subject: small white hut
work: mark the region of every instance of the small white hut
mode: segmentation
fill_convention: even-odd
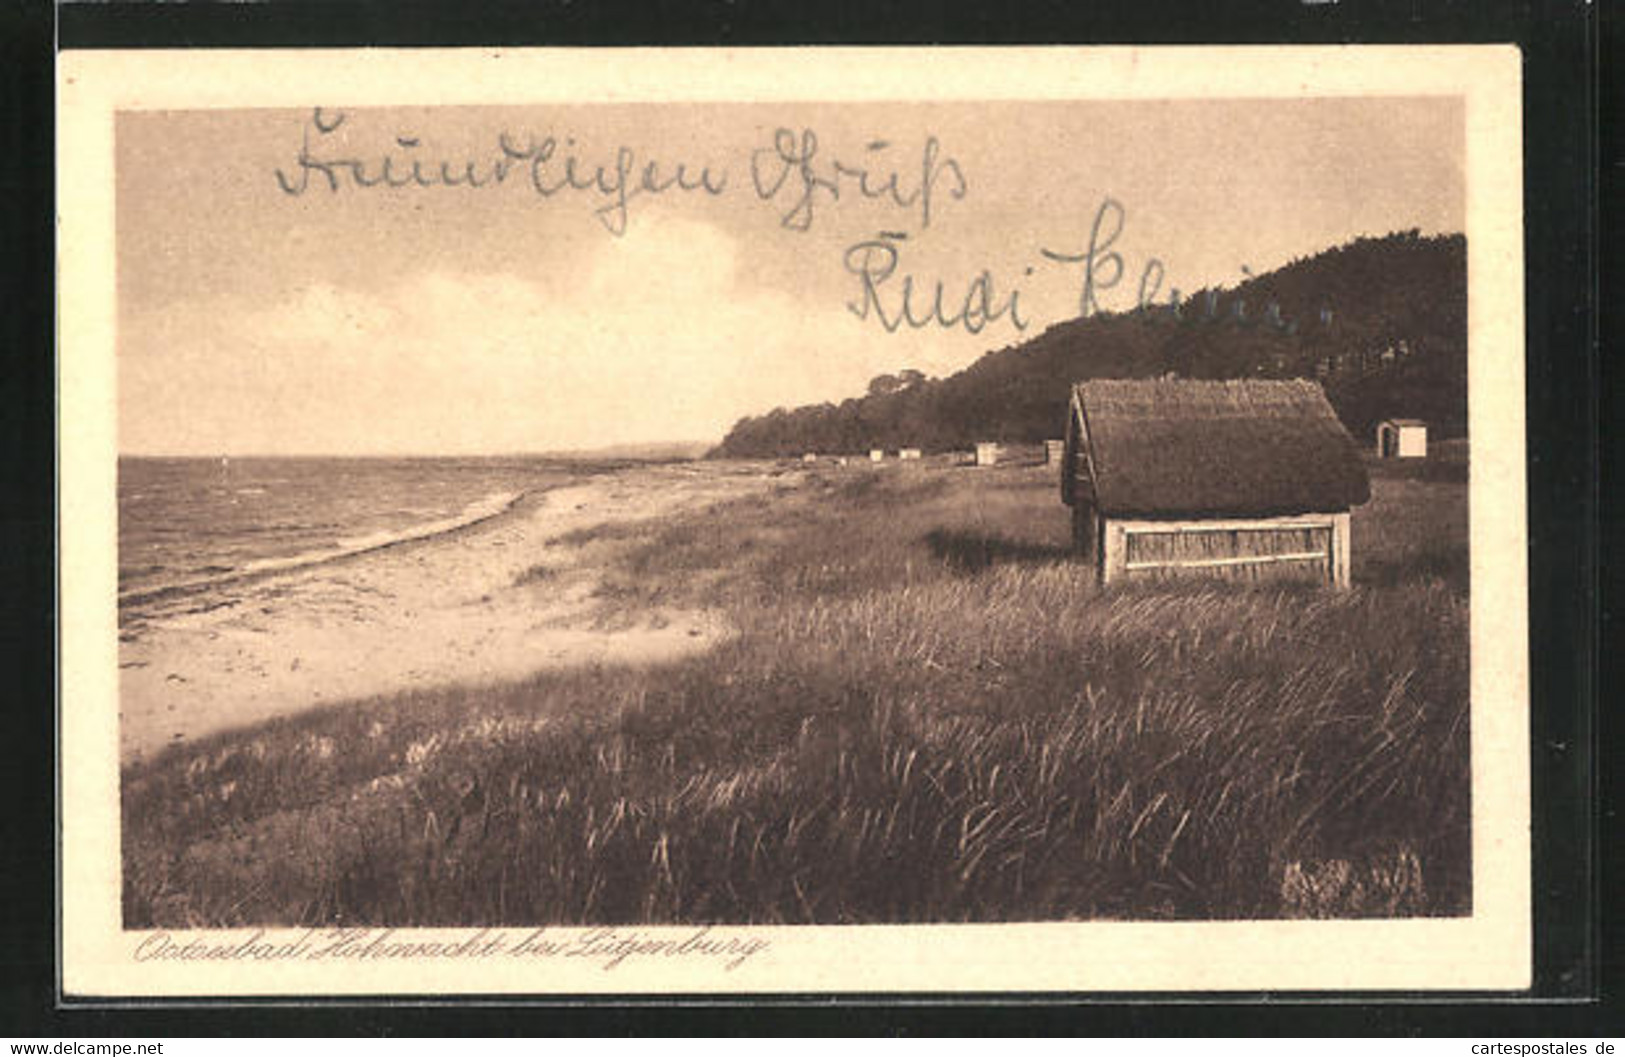
[[[1053,466],[1061,463],[1064,455],[1065,441],[1060,439],[1047,439],[1045,443],[1045,464]]]
[[[975,466],[992,466],[998,462],[1000,454],[1000,448],[998,444],[991,442],[980,442],[975,445]]]
[[[1397,418],[1381,422],[1377,428],[1377,455],[1382,458],[1421,458],[1427,456],[1427,424],[1421,420],[1405,418]]]
[[[869,458],[871,462],[878,463],[883,462],[885,456],[882,449],[877,448],[869,450]]]
[[[903,448],[898,450],[898,458],[905,461],[910,460],[917,460],[921,459],[921,449],[915,448]]]
[[[818,462],[818,454],[811,452],[807,452],[802,455],[801,460],[803,463],[812,464]]]

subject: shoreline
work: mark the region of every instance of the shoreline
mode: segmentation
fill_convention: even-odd
[[[602,602],[594,595],[603,571],[590,544],[562,543],[558,539],[578,530],[654,520],[768,488],[783,480],[772,468],[675,465],[628,468],[516,497],[501,511],[439,533],[399,540],[288,569],[263,570],[119,607],[119,736],[121,765],[153,758],[167,746],[337,703],[451,685],[475,685],[520,679],[543,670],[593,663],[653,663],[710,649],[733,632],[716,613],[654,607],[605,627]],[[539,579],[526,576],[540,566],[548,573]]]
[[[528,496],[546,494],[548,490],[531,489],[508,493],[495,493],[469,506],[469,510],[479,506],[479,511],[416,526],[377,542],[316,552],[306,552],[282,558],[259,559],[222,574],[162,585],[136,588],[119,593],[117,601],[122,624],[125,607],[203,592],[217,588],[234,586],[249,581],[286,574],[341,561],[410,543],[420,542],[450,535],[467,528],[481,524],[511,511]],[[492,509],[485,509],[484,504],[499,499]]]

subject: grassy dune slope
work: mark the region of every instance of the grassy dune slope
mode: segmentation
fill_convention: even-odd
[[[818,922],[1452,914],[1470,910],[1465,484],[1420,473],[1377,477],[1373,503],[1356,514],[1355,590],[1201,588],[1101,590],[1066,554],[1067,515],[1041,469],[861,468],[818,474],[770,499],[731,503],[662,525],[608,525],[564,539],[606,563],[601,619],[611,624],[653,600],[720,607],[741,631],[715,653],[668,666],[559,672],[514,684],[356,702],[187,746],[124,774],[125,925]]]

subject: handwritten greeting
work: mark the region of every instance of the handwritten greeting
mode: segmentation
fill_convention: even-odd
[[[951,156],[944,156],[936,136],[929,136],[924,143],[917,182],[906,186],[900,173],[884,163],[854,163],[834,158],[826,160],[822,174],[816,162],[819,149],[817,133],[809,129],[798,134],[784,127],[775,130],[772,147],[751,151],[752,182],[759,199],[777,202],[788,185],[790,208],[781,214],[781,226],[801,232],[811,228],[819,199],[838,203],[843,188],[855,188],[864,199],[880,199],[911,213],[917,209],[920,229],[931,227],[933,198],[944,191],[955,199],[963,199],[969,189],[960,163]],[[865,146],[866,157],[887,151],[891,145],[885,140],[873,140]]]
[[[611,237],[625,237],[634,203],[659,196],[719,198],[744,188],[751,200],[770,208],[779,228],[803,234],[814,229],[820,218],[852,199],[877,204],[895,214],[896,225],[846,246],[838,263],[856,284],[846,309],[860,320],[876,322],[885,332],[932,327],[977,333],[1002,320],[1021,333],[1029,327],[1020,286],[1042,267],[1076,268],[1078,314],[1087,317],[1103,310],[1102,295],[1124,283],[1131,271],[1117,245],[1126,225],[1127,209],[1113,197],[1102,198],[1076,247],[1040,247],[1018,278],[998,277],[984,268],[963,282],[921,278],[904,269],[903,246],[908,238],[941,223],[945,203],[963,201],[972,191],[965,165],[932,134],[915,146],[873,138],[856,154],[842,156],[824,148],[815,129],[775,127],[768,142],[747,151],[748,182],[735,181],[726,160],[649,156],[626,144],[594,150],[568,135],[500,132],[481,156],[431,157],[416,134],[398,132],[384,149],[356,153],[340,145],[339,133],[350,121],[346,112],[315,108],[304,125],[292,168],[274,170],[275,185],[286,195],[449,188],[477,191],[519,182],[543,200],[574,198],[584,201]],[[1162,261],[1151,256],[1140,264],[1134,307],[1143,311],[1156,305],[1166,273]],[[1180,299],[1174,288],[1166,304],[1177,313]]]

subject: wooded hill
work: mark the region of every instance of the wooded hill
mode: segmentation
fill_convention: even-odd
[[[877,377],[863,397],[743,418],[712,454],[733,457],[788,456],[810,451],[850,453],[908,446],[934,451],[967,447],[977,441],[1034,442],[1063,435],[1070,383],[1091,378],[1312,378],[1321,382],[1344,424],[1363,442],[1383,418],[1407,417],[1427,420],[1433,438],[1464,437],[1467,423],[1466,246],[1462,235],[1423,237],[1413,230],[1351,242],[1225,289],[1201,290],[1180,301],[1124,313],[1102,313],[1061,323],[1019,344],[986,353],[973,364],[946,378],[932,380],[915,370]]]

